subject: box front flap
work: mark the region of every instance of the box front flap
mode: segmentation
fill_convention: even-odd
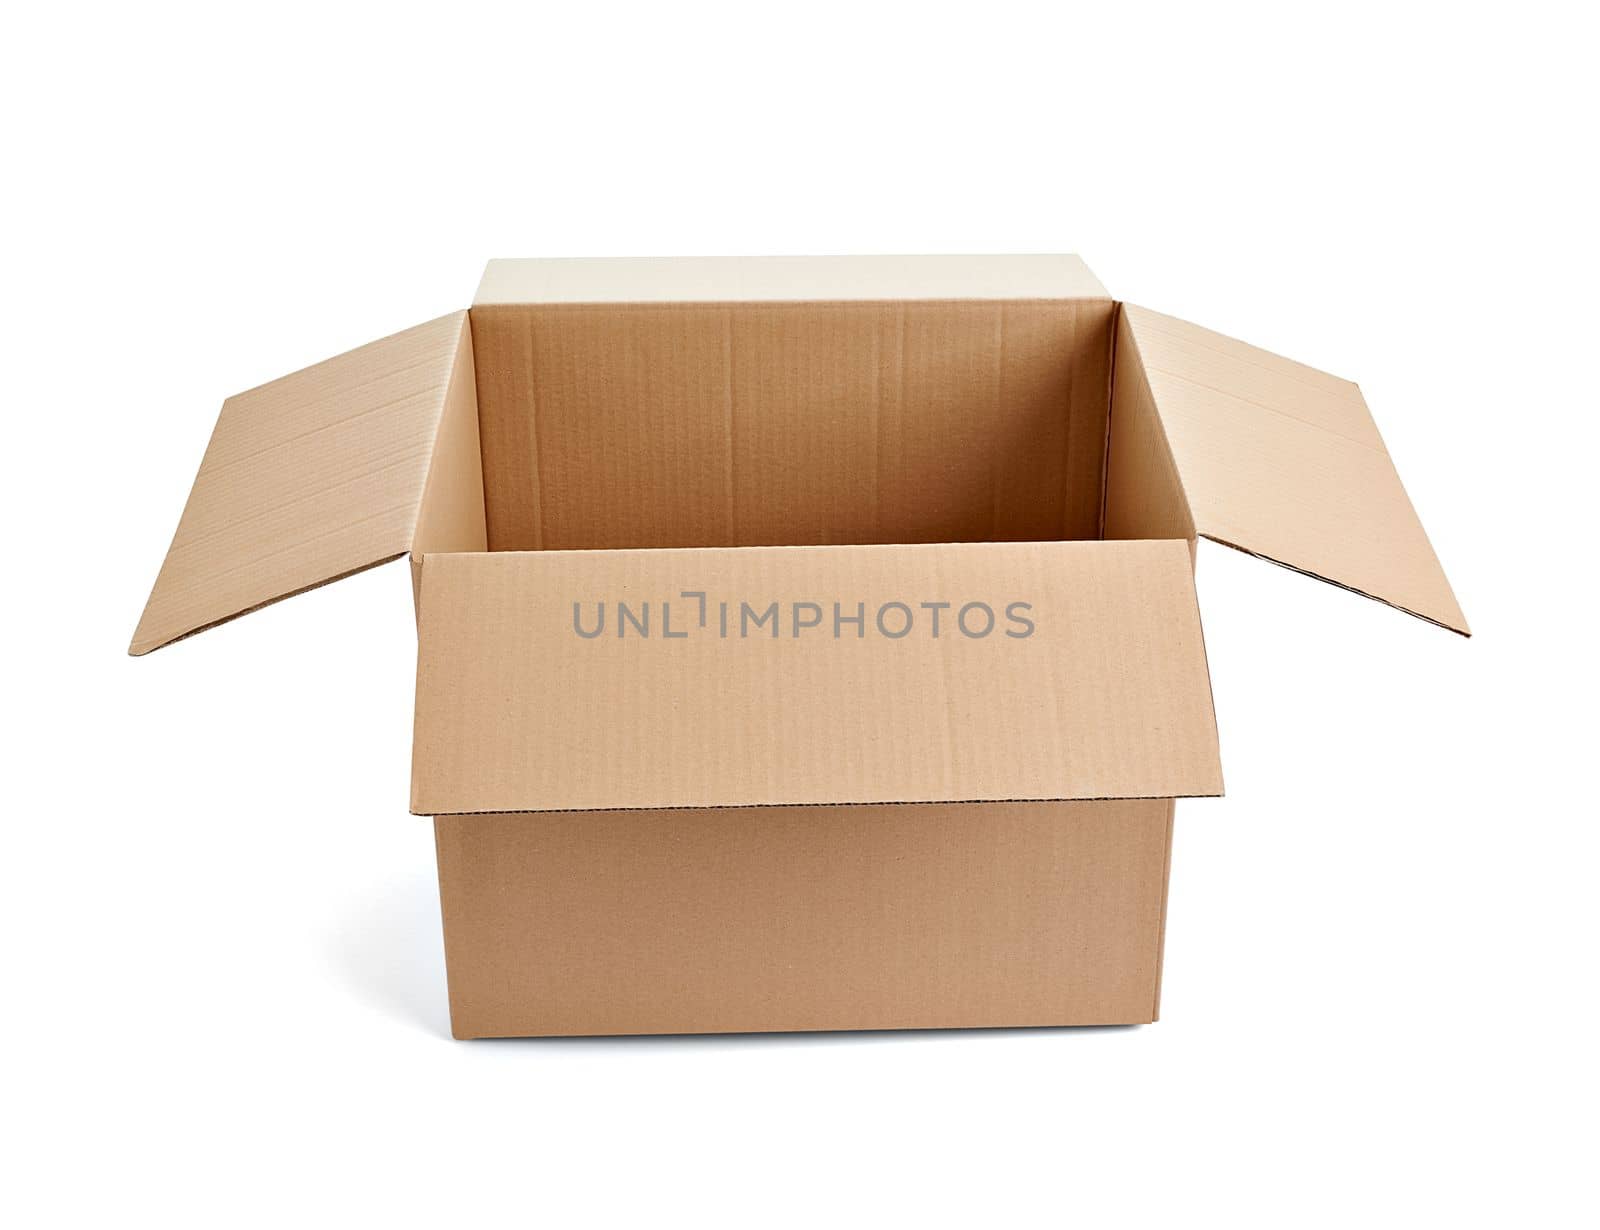
[[[412,809],[416,814],[697,806],[1078,799],[1217,795],[1222,787],[1209,682],[1186,542],[1158,541],[591,551],[427,555],[423,563]]]
[[[1117,371],[1116,381],[1145,379],[1198,534],[1348,588],[1466,635],[1469,628],[1356,384],[1165,315],[1125,304],[1119,325],[1133,341],[1131,352],[1143,372]]]
[[[367,345],[226,400],[180,522],[129,649],[138,655],[276,600],[405,554],[411,547],[446,401],[471,404],[471,353],[466,312],[458,312]]]

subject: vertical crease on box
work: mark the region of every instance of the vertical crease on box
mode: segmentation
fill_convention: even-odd
[[[881,540],[883,536],[882,514],[883,460],[883,413],[884,381],[883,377],[884,349],[884,322],[881,311],[874,314],[872,331],[872,359],[871,364],[873,391],[871,402],[871,435],[873,451],[872,468],[872,521],[874,538]]]
[[[1117,337],[1121,324],[1122,308],[1120,303],[1113,305],[1108,339],[1107,370],[1104,398],[1105,422],[1102,437],[1099,502],[1099,511],[1095,538],[1103,541],[1106,536],[1106,525],[1109,496],[1110,472],[1110,454],[1112,445],[1113,415],[1115,402]]]
[[[537,323],[535,313],[529,312],[525,317],[527,324],[527,374],[530,462],[530,472],[533,488],[532,497],[534,550],[546,550],[546,533],[545,486],[541,470],[541,451],[539,437],[540,418],[539,414],[538,369],[536,358]]]
[[[1170,889],[1170,871],[1172,854],[1176,800],[1170,798],[1167,803],[1164,850],[1159,899],[1160,903],[1156,932],[1155,951],[1154,983],[1150,1021],[1155,1023],[1159,1018],[1164,968],[1165,937]]]
[[[1006,338],[1006,306],[1002,301],[996,308],[995,373],[993,384],[994,407],[991,413],[991,422],[1001,423],[1005,404]],[[1000,448],[998,433],[991,432],[988,438],[988,462],[990,497],[989,541],[998,541],[1001,537],[1001,514],[1000,510],[1001,486],[997,469],[997,458]]]
[[[741,545],[738,530],[735,378],[733,313],[731,307],[722,312],[724,387],[724,420],[726,444],[725,461],[727,540],[730,545]]]

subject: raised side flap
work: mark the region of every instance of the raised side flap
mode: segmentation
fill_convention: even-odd
[[[226,400],[175,535],[129,649],[135,656],[277,600],[410,552],[440,427],[448,404],[476,419],[467,312],[457,312],[357,349]]]
[[[1469,628],[1356,385],[1194,325],[1131,305],[1122,305],[1119,348],[1116,383],[1145,382],[1198,534],[1339,585],[1466,635]],[[1118,430],[1114,415],[1111,450],[1115,456]]]
[[[1186,542],[1162,541],[632,550],[429,555],[423,560],[412,809],[416,814],[741,805],[1080,799],[1217,795],[1223,790],[1209,683]]]

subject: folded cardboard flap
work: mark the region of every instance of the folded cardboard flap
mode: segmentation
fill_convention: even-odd
[[[464,310],[399,333],[228,399],[223,406],[182,517],[129,649],[135,656],[282,598],[401,556],[412,550],[443,421],[453,418],[451,460],[471,456],[470,470],[477,471],[476,416],[468,319]],[[482,545],[480,486],[477,539],[473,539],[470,481],[458,476],[437,476],[431,486],[441,507],[431,522],[434,548]]]
[[[1107,291],[1078,255],[1066,254],[998,255],[940,255],[790,256],[659,258],[575,258],[495,259],[488,262],[473,303],[474,307],[516,305],[682,303],[876,302],[958,300],[1111,299]]]
[[[1115,404],[1127,408],[1130,449],[1143,430],[1140,418],[1146,405],[1156,418],[1194,530],[1201,536],[1321,578],[1468,636],[1468,626],[1356,384],[1205,329],[1132,305],[1123,305],[1119,322]],[[1111,442],[1114,471],[1124,432],[1114,409]],[[1149,520],[1149,503],[1128,521],[1143,528]]]
[[[228,399],[129,651],[136,655],[279,599],[405,554],[503,549],[1207,537],[1376,598],[1466,635],[1469,628],[1354,384],[1132,304],[1118,308],[1076,256],[491,261],[475,305]]]
[[[423,561],[412,808],[417,814],[848,803],[1153,798],[1222,793],[1215,721],[1186,542],[1172,541],[686,549],[430,555]]]

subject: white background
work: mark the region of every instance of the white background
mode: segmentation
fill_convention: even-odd
[[[8,16],[3,56],[4,680],[2,1219],[12,1225],[333,1225],[1186,1225],[1594,1225],[1594,537],[1596,442],[1593,44],[1540,3],[1479,17],[1469,7],[1167,10],[842,5],[471,10],[442,2],[343,15],[334,7],[29,6]],[[414,639],[407,569],[397,564],[282,604],[138,662],[122,656],[223,396],[466,303],[486,257],[508,255],[1080,250],[1113,292],[1359,380],[1477,634],[1470,642],[1332,588],[1204,544],[1199,576],[1229,797],[1179,806],[1162,1023],[1142,1029],[465,1043],[448,1040],[430,825],[406,814]]]

